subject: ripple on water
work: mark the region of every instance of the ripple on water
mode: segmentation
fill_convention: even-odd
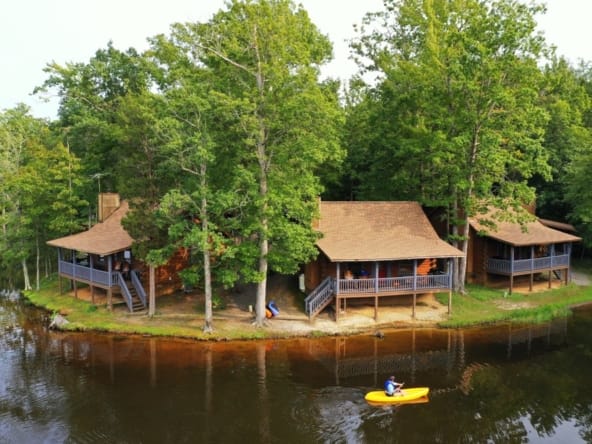
[[[307,399],[301,398],[295,402],[292,408],[292,419],[307,428],[309,433],[316,435],[319,442],[328,442],[354,443],[367,442],[363,428],[365,422],[368,417],[378,421],[382,418],[391,418],[394,410],[390,407],[384,408],[376,408],[368,405],[364,399],[366,389],[353,387],[343,387],[335,386],[316,390]]]

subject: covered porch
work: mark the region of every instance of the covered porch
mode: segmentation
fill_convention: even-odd
[[[394,303],[403,296],[412,296],[411,317],[415,318],[418,295],[448,292],[448,313],[451,309],[453,265],[455,258],[462,257],[463,253],[439,238],[419,204],[415,202],[321,202],[321,218],[318,226],[323,236],[317,243],[320,253],[316,260],[305,266],[305,288],[308,292],[305,302],[305,311],[311,320],[329,305],[334,304],[336,322],[345,313],[348,304],[367,303],[374,305],[374,319],[378,320],[379,305]]]
[[[111,310],[113,306],[113,296],[120,296],[131,312],[147,309],[147,297],[140,278],[140,273],[131,266],[131,257],[128,250],[111,254],[105,257],[94,254],[83,253],[73,250],[65,251],[58,247],[58,272],[60,293],[64,293],[62,278],[70,281],[74,296],[78,299],[78,290],[79,284],[87,284],[90,290],[91,303],[95,304],[95,293],[97,288],[105,290],[107,294],[107,304]]]
[[[487,258],[486,273],[497,275],[508,276],[510,281],[509,284],[509,293],[513,290],[515,277],[529,275],[529,291],[533,290],[534,277],[538,274],[544,273],[548,275],[548,288],[551,288],[552,279],[554,275],[567,285],[569,281],[570,260],[572,247],[571,243],[566,243],[546,245],[532,245],[528,247],[517,247],[493,241],[493,249],[504,251],[504,256],[496,256]]]
[[[508,277],[508,293],[513,293],[516,278],[527,276],[529,280],[529,291],[533,291],[534,279],[546,274],[547,285],[551,289],[553,279],[557,279],[565,284],[569,284],[571,264],[572,243],[582,241],[579,237],[550,227],[541,223],[538,219],[522,224],[515,222],[500,221],[499,210],[492,210],[479,218],[470,218],[470,236],[468,268],[469,276],[473,276],[476,281],[488,286],[494,275]]]
[[[62,279],[69,281],[75,297],[78,297],[78,284],[84,284],[90,287],[91,298],[94,304],[95,289],[101,289],[106,290],[109,308],[112,308],[114,295],[121,296],[130,311],[144,310],[147,306],[147,297],[139,274],[132,266],[133,262],[131,253],[132,239],[122,226],[121,221],[129,209],[127,202],[119,203],[118,195],[110,211],[106,213],[103,207],[103,219],[86,231],[46,242],[51,246],[56,247],[58,255],[58,271],[60,292],[64,292]]]
[[[346,313],[348,300],[365,298],[373,301],[374,307],[374,319],[378,320],[379,299],[394,296],[412,295],[413,299],[411,317],[415,318],[418,295],[428,293],[448,293],[448,313],[451,309],[452,277],[453,262],[451,258],[439,259],[424,258],[400,261],[377,261],[372,263],[373,273],[367,275],[363,273],[350,278],[347,272],[352,269],[350,263],[336,263],[336,277],[332,278],[334,287],[336,312],[336,321],[340,313]],[[341,278],[342,272],[343,267],[346,271]]]

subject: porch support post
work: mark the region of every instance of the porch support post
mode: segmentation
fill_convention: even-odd
[[[511,246],[510,255],[510,283],[509,294],[512,294],[513,287],[514,269],[514,246]]]
[[[414,259],[413,264],[413,302],[412,317],[414,320],[416,316],[416,312],[417,286],[417,259]]]
[[[489,269],[488,265],[489,261],[489,257],[488,248],[490,241],[487,237],[482,240],[483,248],[482,273],[483,277],[481,279],[483,286],[487,286]],[[473,266],[478,270],[478,266]],[[477,242],[473,241],[473,245]],[[478,280],[478,275],[477,278]]]
[[[341,309],[341,303],[340,298],[338,293],[337,292],[335,299],[336,303],[335,312],[335,321],[337,322],[339,319],[339,313]]]
[[[91,254],[87,254],[88,260],[90,279],[89,278],[90,281],[89,286],[90,284],[91,299],[93,304],[95,303],[94,290],[95,288],[93,284],[94,280],[94,262],[93,255]]]
[[[378,319],[378,296],[376,293],[374,300],[375,298],[374,315],[374,320],[377,321]]]
[[[77,300],[78,298],[77,290],[76,269],[76,252],[75,250],[71,250],[71,260],[73,272],[73,276],[74,278],[72,282],[73,282],[74,295]]]
[[[448,288],[451,289],[453,288],[453,283],[454,265],[454,259],[452,258],[448,258]]]
[[[529,290],[531,293],[533,289],[534,273],[535,266],[534,259],[535,261],[534,254],[535,256],[534,246],[531,246],[531,251],[530,256],[531,254],[531,259],[530,264],[531,262],[530,269],[531,273],[530,274],[529,286]]]
[[[377,260],[374,264],[374,280],[375,286],[374,284],[375,289],[375,293],[378,294],[379,282],[378,284],[379,274],[379,264]]]
[[[568,266],[566,270],[566,278],[565,283],[567,286],[568,282],[569,276],[571,269],[571,261],[572,247],[572,243],[568,243],[566,244],[567,256],[567,264]]]
[[[552,285],[551,286],[552,280],[552,272],[550,269],[548,272],[548,289],[551,289]]]
[[[63,289],[62,282],[61,271],[60,269],[63,255],[62,254],[62,249],[60,248],[58,248],[58,279],[59,291],[60,295],[63,294]]]
[[[336,265],[336,293],[339,294],[340,276],[341,275],[340,268],[340,262],[337,262]]]
[[[452,311],[452,292],[449,288],[448,297],[448,315],[450,315]]]
[[[156,289],[155,282],[155,268],[152,264],[149,267],[149,309],[148,314],[151,318],[155,313],[155,287]]]

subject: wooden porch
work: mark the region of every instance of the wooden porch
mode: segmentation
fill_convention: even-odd
[[[60,259],[58,262],[58,276],[72,281],[73,288],[75,297],[77,297],[78,287],[78,283],[87,284],[90,288],[91,299],[94,304],[94,294],[95,288],[100,288],[107,291],[108,306],[112,307],[112,297],[114,292],[120,294],[131,313],[139,309],[144,310],[147,306],[147,297],[138,273],[133,270],[129,271],[128,280],[121,271],[107,271],[93,267],[91,258],[89,265],[85,263],[75,263]],[[63,292],[61,280],[60,279],[60,292]],[[110,264],[109,260],[109,269],[111,269]]]
[[[452,284],[452,276],[448,273],[441,273],[432,275],[420,275],[400,277],[355,279],[351,280],[341,279],[335,280],[336,291],[335,292],[335,305],[336,309],[335,313],[336,321],[339,319],[339,315],[346,312],[348,300],[357,299],[365,299],[372,300],[374,305],[374,319],[378,320],[379,299],[394,296],[412,296],[413,300],[411,317],[415,318],[416,314],[417,296],[421,294],[432,293],[441,293],[445,292],[449,294],[448,312],[450,313],[451,304],[450,300]]]
[[[514,247],[510,248],[510,258],[505,258],[493,257],[487,258],[486,267],[486,272],[495,275],[507,276],[510,278],[509,289],[511,295],[514,285],[514,278],[521,276],[530,276],[529,292],[533,290],[533,284],[535,275],[547,273],[548,277],[548,288],[551,288],[552,277],[553,273],[567,285],[569,282],[570,258],[571,254],[571,244],[568,244],[561,249],[560,255],[556,253],[555,245],[551,245],[549,249],[549,254],[541,257],[536,257],[536,250],[534,246],[530,247],[530,257],[525,259],[516,259],[516,251]]]
[[[563,269],[568,269],[570,266],[570,256],[566,254],[564,255],[559,255],[546,257],[526,259],[519,260],[505,259],[489,258],[487,262],[487,271],[490,273],[510,276],[511,275],[523,275],[533,273],[538,273]]]
[[[432,293],[448,293],[448,310],[450,314],[451,306],[452,280],[452,259],[448,258],[440,261],[444,266],[440,269],[431,270],[434,263],[431,259],[416,260],[412,261],[411,275],[390,277],[378,277],[379,261],[374,264],[374,276],[350,277],[337,278],[332,276],[327,277],[305,298],[305,311],[311,319],[333,302],[335,303],[335,317],[337,322],[340,314],[346,311],[348,300],[361,300],[365,299],[372,302],[374,306],[374,319],[378,320],[379,299],[388,297],[407,296],[413,296],[412,312],[410,316],[415,317],[417,295]],[[336,275],[341,276],[341,263],[336,263]],[[424,264],[430,264],[427,269]]]

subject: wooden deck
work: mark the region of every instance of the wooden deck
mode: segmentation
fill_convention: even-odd
[[[398,277],[381,278],[339,279],[328,277],[312,292],[305,298],[305,311],[311,318],[317,315],[324,308],[334,301],[335,305],[336,321],[341,312],[345,312],[348,299],[368,299],[374,303],[374,318],[377,319],[378,306],[380,298],[396,296],[413,296],[412,317],[415,317],[416,297],[422,294],[447,292],[449,296],[449,311],[452,283],[452,274],[433,274],[431,275],[417,275]]]
[[[393,296],[397,295],[432,292],[449,291],[451,287],[451,276],[448,274],[434,274],[432,275],[422,275],[398,277],[380,278],[350,279],[340,279],[334,280],[333,287],[336,295],[342,298],[371,297],[378,296]]]
[[[555,255],[537,258],[515,260],[507,259],[489,258],[487,261],[487,272],[489,273],[507,276],[514,276],[568,269],[570,268],[570,257],[568,253],[563,255]]]
[[[147,296],[142,284],[137,273],[132,270],[126,278],[120,271],[106,271],[88,266],[85,264],[75,264],[71,262],[60,260],[58,263],[58,274],[61,278],[65,278],[73,282],[75,296],[77,297],[77,283],[89,285],[91,290],[91,296],[94,296],[94,288],[106,289],[110,307],[112,304],[111,300],[113,292],[120,293],[131,312],[141,308],[144,309],[147,305]],[[60,292],[62,292],[61,280],[60,282]]]

